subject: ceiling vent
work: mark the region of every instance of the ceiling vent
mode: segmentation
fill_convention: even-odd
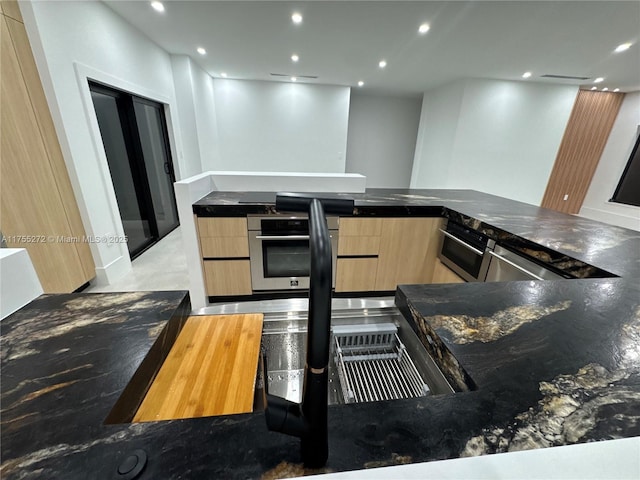
[[[305,75],[290,74],[276,73],[270,73],[271,76],[278,77],[296,77],[300,79],[317,79],[318,77],[319,76]]]
[[[549,74],[545,74],[540,76],[543,78],[551,78],[555,79],[572,80],[582,80],[582,81],[591,79],[589,78],[591,77],[574,76],[562,75]]]

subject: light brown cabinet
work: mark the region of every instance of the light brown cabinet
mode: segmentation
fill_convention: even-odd
[[[435,262],[433,277],[431,283],[437,284],[440,283],[465,283],[465,280],[460,277],[452,270],[445,265],[438,259],[436,257]]]
[[[339,226],[338,255],[336,271],[336,292],[358,292],[375,290],[375,284],[383,219],[379,218],[364,218],[342,217]]]
[[[353,292],[374,291],[375,287],[378,258],[363,257],[361,258],[337,258],[336,285],[335,292]]]
[[[196,217],[206,289],[208,296],[250,295],[252,293],[248,242],[247,219],[243,217],[226,218],[222,217]]]
[[[250,295],[252,292],[250,270],[250,260],[206,260],[203,262],[207,295],[212,296]]]
[[[438,236],[438,229],[441,224],[441,218],[387,218],[383,219],[382,230],[375,287],[375,291],[390,291],[395,290],[398,284],[430,283],[433,275],[434,262],[437,256]]]
[[[414,217],[394,218],[340,218],[340,223],[336,280],[336,292],[365,291],[394,291],[399,283],[431,283],[437,256],[438,238],[438,229],[441,225],[443,219]]]
[[[249,258],[249,253],[247,227],[247,218],[241,218],[198,217],[198,227],[200,238],[200,242],[203,258],[219,258],[240,257]]]
[[[9,247],[26,248],[45,292],[50,293],[68,293],[76,290],[95,276],[95,267],[71,184],[25,29],[16,2],[3,2],[0,23],[1,44],[0,49],[0,84],[2,103],[0,129],[2,160],[0,164],[1,230]]]

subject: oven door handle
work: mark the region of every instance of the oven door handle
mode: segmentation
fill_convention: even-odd
[[[309,235],[292,235],[276,236],[260,235],[256,235],[255,238],[259,240],[309,240]]]
[[[451,239],[470,250],[476,254],[480,256],[484,256],[484,252],[468,244],[457,237],[442,229],[439,229],[440,232],[447,237]]]

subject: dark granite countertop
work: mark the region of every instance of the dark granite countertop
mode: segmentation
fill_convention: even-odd
[[[325,471],[339,471],[636,436],[640,436],[640,329],[639,234],[475,192],[447,191],[444,198],[424,199],[428,191],[388,194],[413,196],[410,208],[440,208],[444,213],[509,238],[508,234],[551,248],[553,244],[572,255],[622,277],[551,281],[399,286],[395,301],[453,384],[463,392],[418,399],[329,407],[330,457]],[[147,451],[148,463],[139,478],[275,478],[289,472],[301,474],[298,439],[267,431],[262,413],[139,424],[104,423],[123,391],[150,351],[170,344],[168,326],[182,321],[189,307],[184,292],[44,295],[1,322],[1,478],[117,478],[117,466],[138,448]],[[372,203],[366,207],[356,204],[364,215],[383,211]],[[386,191],[375,191],[375,197],[384,205]]]
[[[640,232],[609,225],[599,222],[471,190],[377,189],[368,189],[363,194],[311,194],[326,198],[353,198],[355,202],[355,214],[365,216],[398,216],[413,215],[446,217],[469,226],[517,251],[537,258],[550,265],[577,277],[631,276],[640,279]],[[213,192],[194,203],[193,212],[200,216],[238,216],[275,213],[275,192]]]

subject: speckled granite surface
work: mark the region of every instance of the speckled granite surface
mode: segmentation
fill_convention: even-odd
[[[440,192],[450,200],[413,198],[408,210],[425,207],[477,223],[478,227],[559,249],[622,277],[536,282],[486,283],[399,287],[395,301],[446,372],[463,392],[450,395],[329,408],[330,456],[326,471],[349,470],[640,435],[640,329],[639,234],[473,192]],[[135,449],[145,449],[149,459],[139,478],[279,478],[290,472],[301,475],[298,440],[267,430],[262,413],[131,425],[104,423],[127,384],[149,352],[170,343],[166,327],[185,317],[184,292],[156,292],[152,293],[45,295],[1,322],[1,476],[6,479],[39,478],[117,478],[117,466]],[[383,214],[386,193],[380,191],[361,214]],[[401,209],[409,194],[403,194],[390,209]]]
[[[525,282],[430,286],[401,286],[396,295],[396,303],[407,317],[412,318],[414,329],[434,358],[439,358],[445,374],[454,381],[461,382],[463,377],[473,379],[471,396],[483,397],[490,392],[503,396],[504,405],[492,408],[492,418],[466,440],[459,456],[519,450],[640,435],[640,287],[635,279],[590,279],[569,281]]]

